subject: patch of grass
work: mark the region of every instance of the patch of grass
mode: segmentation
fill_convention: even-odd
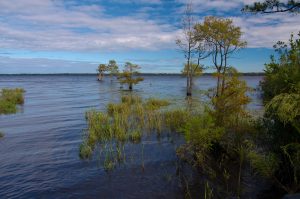
[[[142,136],[141,132],[136,130],[137,131],[133,131],[130,135],[129,138],[132,143],[140,143]]]
[[[167,106],[171,103],[166,100],[151,98],[145,101],[144,101],[138,96],[131,95],[129,96],[123,96],[120,103],[111,103],[107,105],[106,112],[101,112],[94,110],[89,111],[86,113],[87,129],[82,145],[80,147],[80,157],[84,159],[90,158],[96,145],[100,147],[106,154],[104,159],[103,166],[106,171],[109,171],[115,167],[117,163],[124,161],[125,153],[119,146],[124,146],[125,143],[130,142],[135,144],[140,143],[145,133],[157,133],[158,135],[165,130],[171,130],[170,127],[175,128],[181,127],[188,117],[188,113],[185,111],[169,112],[161,108]]]
[[[121,97],[121,101],[122,103],[131,104],[129,105],[137,104],[142,102],[142,100],[139,96],[133,95],[125,95]]]
[[[2,89],[0,92],[0,114],[9,114],[16,113],[17,111],[17,105],[20,105],[24,103],[24,97],[23,95],[25,91],[24,90],[20,88],[15,88],[17,89]]]
[[[147,100],[145,104],[146,108],[150,110],[156,110],[161,108],[162,107],[169,106],[170,104],[170,102],[168,100],[160,99],[151,98]]]
[[[85,159],[87,159],[91,157],[93,152],[92,149],[92,148],[87,142],[83,142],[80,146],[79,153],[80,158]]]
[[[17,112],[17,107],[15,103],[9,101],[3,100],[5,99],[0,99],[0,114],[12,114]]]
[[[191,117],[191,113],[188,111],[184,109],[173,109],[175,110],[170,110],[165,112],[164,114],[165,120],[165,125],[172,131],[178,131],[176,132],[182,131],[182,129],[186,124]]]

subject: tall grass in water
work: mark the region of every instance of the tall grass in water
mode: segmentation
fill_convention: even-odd
[[[2,89],[0,92],[0,114],[9,114],[16,113],[17,111],[17,105],[20,105],[24,103],[24,97],[23,95],[25,91],[24,90],[20,88],[15,88],[17,89]]]
[[[175,111],[171,111],[166,109],[170,104],[170,102],[166,100],[151,98],[147,100],[143,100],[139,97],[134,95],[130,95],[121,97],[121,102],[115,104],[111,103],[107,105],[106,112],[101,112],[94,110],[88,111],[86,114],[87,126],[87,130],[80,148],[80,157],[86,159],[91,158],[96,145],[105,146],[110,142],[110,147],[102,147],[107,157],[104,160],[104,167],[108,168],[107,171],[114,167],[117,162],[124,160],[123,155],[124,151],[118,146],[124,146],[125,143],[132,143],[136,144],[141,142],[142,138],[145,133],[155,133],[159,134],[163,131],[171,131],[174,129],[179,130],[187,120],[189,114],[185,110]]]

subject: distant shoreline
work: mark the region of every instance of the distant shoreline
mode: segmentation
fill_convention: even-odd
[[[23,73],[25,74],[0,74],[0,76],[97,76],[97,74],[95,73],[55,73],[41,74],[31,73],[33,74],[27,73]],[[142,76],[182,76],[182,74],[178,73],[141,73]],[[239,73],[243,76],[263,76],[266,74],[262,72],[248,72],[246,73]],[[214,74],[210,73],[204,73],[203,76],[211,76]]]

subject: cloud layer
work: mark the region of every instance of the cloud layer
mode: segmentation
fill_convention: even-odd
[[[8,1],[0,1],[0,47],[6,49],[45,50],[82,51],[118,51],[134,49],[151,50],[174,48],[175,46],[174,41],[180,33],[177,22],[180,20],[180,12],[183,8],[187,0],[174,0],[173,4],[177,6],[178,10],[164,8],[164,1],[157,0],[147,1],[128,0],[124,1],[113,0],[114,3],[124,7],[133,7],[133,10],[128,9],[128,13],[123,13],[123,15],[118,15],[118,9],[113,12],[108,12],[108,8],[104,1],[90,0],[82,1],[68,0],[70,1],[56,0],[12,0]],[[235,0],[231,1],[219,0],[194,0],[195,12],[200,14],[200,21],[206,13],[229,17],[231,17],[237,25],[241,26],[244,33],[244,39],[248,41],[249,47],[271,47],[275,40],[287,40],[291,32],[296,32],[300,30],[299,15],[292,16],[288,14],[260,15],[242,15],[239,11],[245,3],[252,3],[254,0]],[[161,10],[166,13],[160,13],[161,19],[151,17],[157,14],[153,6]],[[171,18],[179,18],[173,23],[168,23]],[[79,3],[81,2],[88,2],[85,4]]]

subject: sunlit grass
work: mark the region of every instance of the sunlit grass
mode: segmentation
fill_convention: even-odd
[[[24,103],[24,97],[23,95],[25,91],[24,90],[20,88],[15,88],[17,89],[2,89],[0,92],[0,114],[9,114],[16,113],[17,111],[17,105],[20,105]]]
[[[144,135],[150,133],[155,133],[159,134],[163,131],[170,131],[181,127],[189,115],[183,110],[178,112],[174,111],[168,111],[162,107],[166,107],[171,104],[168,100],[151,98],[143,101],[139,96],[132,95],[122,96],[120,103],[111,103],[107,105],[106,111],[102,112],[94,110],[89,111],[86,113],[87,129],[84,135],[84,139],[80,147],[79,154],[82,159],[86,159],[91,158],[96,145],[100,145],[101,150],[105,152],[104,166],[109,170],[119,161],[123,159],[122,157],[124,151],[119,147],[124,145],[124,143],[140,143]],[[177,121],[171,121],[175,119]]]

